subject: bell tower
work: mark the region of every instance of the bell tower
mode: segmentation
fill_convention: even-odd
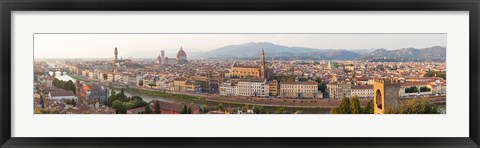
[[[117,63],[118,58],[118,54],[117,47],[115,47],[114,52],[115,60],[114,58],[114,63]]]
[[[266,73],[265,58],[264,49],[262,48],[261,63],[261,67],[260,72],[261,76],[263,79],[267,79]]]

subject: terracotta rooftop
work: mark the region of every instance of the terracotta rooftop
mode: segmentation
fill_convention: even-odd
[[[356,79],[359,81],[368,81],[370,79],[367,77],[357,77]]]
[[[354,85],[356,86],[352,86],[351,89],[373,89],[373,85]]]
[[[173,111],[180,112],[183,110],[185,104],[176,103],[172,103],[168,102],[159,101],[160,105],[160,108],[163,110],[169,110]],[[153,103],[152,104],[153,106]]]
[[[143,107],[135,108],[128,110],[127,111],[127,112],[131,112],[144,111],[146,107],[145,106]]]
[[[259,66],[245,65],[235,65],[232,67],[245,68],[261,68]]]
[[[60,89],[56,90],[54,90],[50,91],[50,93],[52,97],[57,96],[74,96],[74,95],[73,91],[64,90]]]
[[[176,77],[178,78],[174,78],[174,81],[186,81],[186,78],[180,77]]]
[[[412,86],[425,85],[429,85],[433,82],[404,82],[406,83],[401,83],[401,86]]]

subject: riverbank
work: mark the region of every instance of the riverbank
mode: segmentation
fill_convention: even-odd
[[[71,75],[67,75],[74,79],[79,80],[85,82],[91,82],[94,80],[89,80],[86,78],[82,78],[72,74],[69,74]]]
[[[215,107],[221,105],[226,108],[241,108],[247,106],[261,106],[265,108],[267,110],[274,111],[278,110],[282,108],[289,112],[294,113],[298,111],[300,111],[304,114],[328,114],[330,110],[331,109],[317,108],[300,108],[292,107],[272,106],[268,106],[249,104],[232,102],[222,101],[210,101],[207,99],[203,99],[204,94],[194,94],[199,96],[199,98],[195,99],[183,99],[179,97],[177,98],[165,97],[161,97],[149,94],[143,93],[141,93],[145,91],[132,91],[132,89],[128,89],[128,91],[125,87],[124,91],[127,96],[138,96],[142,97],[145,101],[150,102],[148,101],[158,100],[168,102],[177,103],[196,104],[200,106],[205,106]],[[111,88],[118,92],[119,92],[120,88]],[[156,91],[162,91],[160,90],[153,90]]]
[[[171,98],[180,99],[198,100],[199,100],[203,98],[199,96],[192,96],[183,94],[179,94],[166,92],[152,90],[148,90],[135,88],[127,88],[123,90],[129,92],[141,93],[161,97]]]
[[[165,98],[172,97],[176,99],[183,99],[205,101],[209,102],[222,103],[235,104],[239,105],[262,106],[274,107],[295,108],[321,108],[328,109],[337,107],[339,102],[338,100],[327,100],[305,99],[290,99],[270,98],[248,97],[241,97],[237,96],[233,97],[228,97],[212,94],[202,94],[183,92],[166,91],[156,90],[150,90],[147,88],[143,89],[135,88],[124,88],[124,91],[152,95]],[[368,100],[364,100],[360,102],[365,105]],[[121,89],[120,87],[115,89]]]

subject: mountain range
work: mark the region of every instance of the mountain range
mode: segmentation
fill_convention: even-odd
[[[419,49],[413,48],[405,48],[393,50],[381,49],[355,49],[351,50],[341,49],[321,49],[301,47],[291,47],[279,45],[267,42],[250,42],[244,44],[224,46],[207,52],[202,54],[198,54],[194,57],[211,58],[256,58],[260,56],[262,47],[264,49],[266,58],[283,59],[298,59],[321,60],[358,60],[381,61],[441,61],[446,59],[446,48],[444,47],[437,46]]]

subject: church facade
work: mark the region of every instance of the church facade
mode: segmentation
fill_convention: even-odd
[[[244,78],[242,79],[249,78],[260,78],[267,79],[269,78],[268,73],[267,66],[266,68],[265,58],[264,49],[262,49],[261,59],[260,64],[260,66],[254,66],[238,65],[234,63],[230,72],[230,78]]]

